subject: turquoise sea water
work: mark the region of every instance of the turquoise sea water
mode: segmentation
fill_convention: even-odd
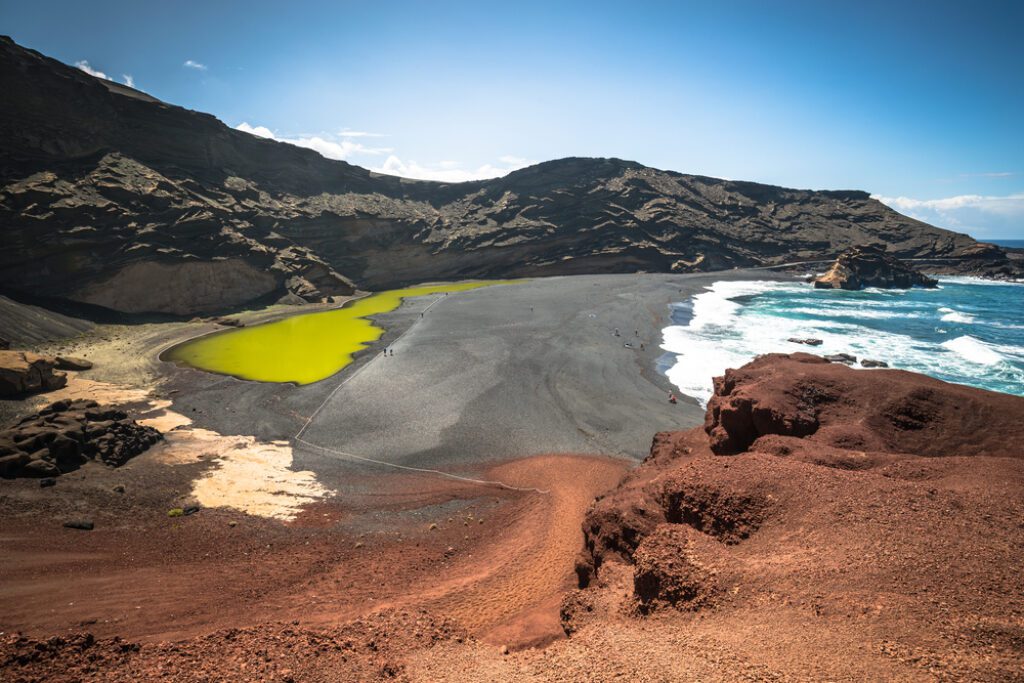
[[[822,354],[843,352],[887,362],[892,367],[916,371],[947,381],[1024,396],[1024,284],[991,282],[972,278],[941,278],[938,289],[885,290],[871,289],[861,291],[817,290],[804,282],[718,282],[692,300],[678,305],[673,325],[664,329],[662,348],[673,356],[665,374],[684,393],[705,401],[711,394],[711,377],[721,374],[727,367],[736,367],[763,353],[805,351]],[[821,347],[807,347],[786,341],[791,337],[823,339]]]

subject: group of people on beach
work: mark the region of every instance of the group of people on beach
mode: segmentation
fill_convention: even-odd
[[[676,404],[678,400],[674,392],[669,392],[668,401],[672,404]],[[621,336],[619,328],[614,328],[613,336],[619,337]],[[629,342],[624,342],[624,348],[633,348],[633,345]],[[641,341],[638,348],[642,351],[645,351],[645,344]],[[634,336],[639,338],[639,330],[634,330]]]

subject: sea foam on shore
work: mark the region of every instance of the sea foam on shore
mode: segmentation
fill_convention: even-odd
[[[1024,290],[1020,285],[967,278],[942,278],[938,289],[885,290],[871,289],[861,291],[817,290],[804,282],[719,281],[692,299],[675,307],[672,325],[663,329],[662,349],[674,356],[665,373],[679,390],[705,404],[712,392],[711,379],[730,367],[739,367],[759,354],[805,350],[820,354],[849,353],[858,357],[885,361],[892,367],[919,372],[948,381],[1024,396]],[[821,346],[807,347],[790,342],[789,338],[813,338],[822,340]]]

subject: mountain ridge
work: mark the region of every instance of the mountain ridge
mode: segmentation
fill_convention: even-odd
[[[493,179],[450,183],[383,175],[309,150],[231,129],[211,115],[168,104],[130,87],[98,79],[4,38],[0,38],[0,84],[8,96],[0,114],[0,215],[8,247],[0,258],[0,289],[97,305],[123,312],[206,313],[277,295],[312,300],[428,280],[641,271],[689,272],[767,265],[829,257],[855,244],[881,242],[898,257],[960,259],[974,273],[1005,266],[1008,258],[1001,248],[900,215],[860,190],[802,190],[660,170],[622,159],[572,157],[544,162]]]

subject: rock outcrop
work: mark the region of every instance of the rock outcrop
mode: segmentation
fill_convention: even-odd
[[[690,272],[818,259],[859,243],[883,241],[896,256],[953,259],[948,263],[1014,270],[1000,248],[902,216],[861,191],[807,191],[662,171],[619,159],[570,158],[538,164],[496,179],[452,184],[383,176],[308,150],[230,129],[211,116],[179,108],[128,87],[93,77],[0,37],[0,88],[6,94],[0,125],[0,211],[5,249],[0,254],[0,289],[87,302],[129,312],[209,313],[257,299],[276,299],[287,293],[309,301],[350,293],[355,285],[375,290],[424,280],[634,271]]]
[[[0,350],[0,398],[12,398],[57,389],[65,386],[67,379],[66,374],[55,369],[60,365],[57,359],[25,351],[7,350]]]
[[[13,426],[0,432],[0,477],[54,477],[77,468],[92,459],[113,467],[121,465],[159,441],[163,437],[156,429],[138,424],[121,410],[101,406],[94,401],[83,400],[69,401],[57,401],[36,414],[23,419]]]
[[[623,594],[622,571],[633,573],[631,606],[642,613],[665,609],[692,611],[710,607],[760,611],[769,605],[789,605],[817,617],[822,627],[841,630],[851,614],[885,599],[886,610],[873,612],[872,627],[935,635],[934,603],[943,605],[944,623],[997,619],[1007,602],[1024,599],[1014,548],[1024,541],[1024,528],[1016,522],[1024,511],[1024,398],[956,385],[908,372],[884,369],[865,373],[806,353],[766,355],[717,379],[703,428],[657,435],[647,460],[589,509],[584,524],[585,546],[576,567],[582,589],[569,596],[562,614],[567,633],[604,618],[615,619],[615,608],[602,618],[598,607]],[[1000,677],[986,668],[981,681]],[[977,667],[997,666],[982,656]],[[590,605],[585,614],[573,605]]]
[[[825,274],[814,279],[815,288],[857,290],[869,287],[893,289],[908,289],[916,286],[930,288],[937,286],[937,280],[921,273],[886,253],[884,246],[872,245],[860,245],[844,251]]]

